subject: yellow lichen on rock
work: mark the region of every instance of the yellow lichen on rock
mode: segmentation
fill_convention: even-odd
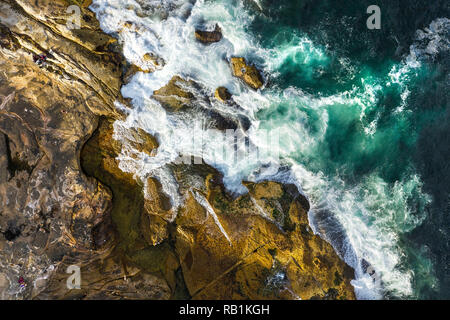
[[[218,87],[215,92],[215,98],[223,103],[225,103],[230,100],[232,96],[228,89],[224,87]]]
[[[170,111],[177,111],[183,108],[188,106],[193,98],[193,94],[184,88],[192,85],[192,82],[185,80],[178,76],[174,76],[167,85],[159,89],[154,91],[153,98],[161,103],[163,107],[164,107]]]
[[[263,84],[263,79],[260,72],[256,67],[252,65],[248,65],[245,59],[241,57],[232,57],[231,60],[231,64],[233,75],[241,79],[248,85],[252,88],[256,90],[262,87],[264,83]]]

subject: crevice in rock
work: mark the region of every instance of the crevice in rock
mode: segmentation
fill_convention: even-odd
[[[6,240],[10,241],[14,241],[17,237],[19,237],[21,233],[19,229],[9,229],[3,233],[6,239]]]
[[[16,172],[21,171],[27,171],[30,175],[33,169],[26,161],[22,160],[16,155],[12,155],[11,148],[11,142],[9,137],[5,134],[4,136],[5,138],[7,154],[7,161],[8,163],[7,168],[10,174],[10,181],[16,174]]]
[[[19,237],[21,235],[22,231],[20,227],[19,227],[14,223],[8,223],[8,227],[6,231],[2,233],[7,241],[13,241]]]

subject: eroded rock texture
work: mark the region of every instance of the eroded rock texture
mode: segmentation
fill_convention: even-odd
[[[110,217],[112,195],[106,186],[82,173],[79,161],[81,147],[96,128],[98,115],[119,116],[113,102],[118,98],[120,86],[120,57],[105,50],[108,43],[113,43],[113,39],[101,33],[91,12],[84,10],[83,29],[73,32],[65,28],[64,18],[69,1],[4,1],[0,2],[0,26],[1,30],[0,53],[0,233],[0,297],[4,299],[34,298],[46,288],[50,279],[58,272],[65,272],[62,267],[66,264],[75,263],[83,264],[109,252],[114,242],[114,235]],[[33,62],[33,57],[44,53],[49,58],[41,68]],[[18,281],[22,277],[27,287],[22,289]],[[107,232],[112,236],[105,238],[96,235]]]

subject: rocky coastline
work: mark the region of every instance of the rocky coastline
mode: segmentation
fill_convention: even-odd
[[[132,107],[120,94],[121,86],[133,72],[146,72],[124,61],[119,43],[112,37],[103,33],[89,7],[91,1],[39,0],[4,0],[0,5],[0,278],[0,299],[355,299],[354,290],[350,283],[355,273],[335,252],[330,244],[312,232],[308,222],[309,202],[295,186],[272,181],[242,182],[249,192],[237,198],[226,190],[220,172],[206,164],[171,164],[170,169],[178,184],[183,203],[180,208],[174,208],[157,179],[149,177],[145,182],[121,170],[117,158],[123,147],[154,157],[161,142],[141,129],[128,129],[128,142],[114,139],[114,122],[127,116],[116,107],[116,102]],[[153,97],[169,112],[180,112],[196,103],[186,87],[197,86],[196,82],[176,76],[165,86],[155,92]],[[242,57],[230,60],[230,72],[256,91],[264,86],[264,80],[259,71]],[[82,8],[81,28],[74,30],[66,28],[67,8],[72,3]],[[80,265],[82,282],[81,289],[67,290],[67,267],[71,265]],[[196,38],[205,44],[222,40],[220,27],[212,31],[197,31]],[[210,94],[225,104],[233,97],[225,87]],[[34,57],[44,54],[47,58],[44,67],[36,64]],[[17,281],[22,277],[26,286]]]

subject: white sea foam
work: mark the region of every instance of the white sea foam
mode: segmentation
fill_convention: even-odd
[[[446,18],[439,18],[433,21],[432,21],[429,27],[422,30],[417,30],[416,35],[416,40],[410,47],[409,53],[403,61],[398,65],[394,65],[389,73],[389,81],[387,82],[387,86],[394,84],[399,86],[402,91],[401,97],[402,103],[396,110],[397,113],[401,113],[405,108],[410,92],[408,84],[411,79],[417,76],[423,63],[434,59],[438,54],[449,50],[450,48],[449,36],[448,36],[450,28],[450,19]]]
[[[220,221],[214,210],[211,206],[206,198],[201,194],[197,191],[193,191],[193,194],[198,203],[205,208],[208,214],[213,217],[213,219],[216,225],[227,240],[228,241],[230,245],[232,245],[231,238],[230,240],[229,236],[225,230],[220,222]]]

